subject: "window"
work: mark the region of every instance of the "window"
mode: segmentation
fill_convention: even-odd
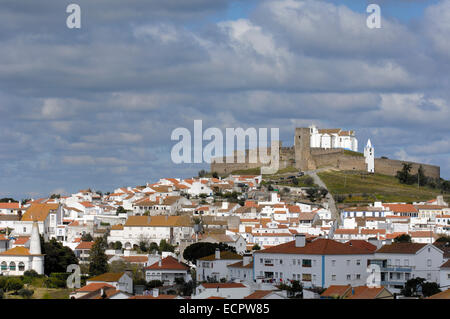
[[[360,274],[356,274],[356,280],[360,280],[361,279],[361,275]]]
[[[400,266],[400,259],[396,259],[395,262],[395,266]]]
[[[357,266],[361,265],[361,260],[357,260],[356,263],[356,265],[359,265]]]
[[[427,266],[430,267],[432,266],[432,261],[433,260],[429,259],[427,261]]]
[[[351,275],[349,274],[346,275],[347,279],[347,280],[351,280]]]
[[[311,267],[311,260],[309,259],[303,259],[302,262],[302,267],[309,267],[307,268]]]
[[[332,275],[332,281],[336,281],[336,275]]]
[[[293,263],[293,265],[296,265],[296,260],[294,258]]]
[[[311,274],[303,274],[302,277],[302,281],[311,281]]]
[[[280,264],[283,264],[283,260],[281,259],[279,260]]]
[[[1,263],[1,270],[7,270],[7,264],[5,261]]]
[[[11,271],[15,271],[16,270],[16,266],[14,262],[10,262],[9,268]]]
[[[332,266],[334,267],[336,264],[336,260],[332,260]]]
[[[404,265],[407,266],[409,266],[409,260],[407,259],[404,260]]]

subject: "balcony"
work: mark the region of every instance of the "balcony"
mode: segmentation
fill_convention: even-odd
[[[384,272],[411,272],[413,271],[413,267],[411,266],[395,266],[389,265],[385,267],[381,267],[381,271]]]
[[[386,281],[382,281],[380,282],[381,286],[403,286],[405,285],[405,281],[397,281],[390,280]]]

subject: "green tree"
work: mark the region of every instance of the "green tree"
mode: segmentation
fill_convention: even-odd
[[[213,172],[212,175],[213,178],[219,178],[219,176],[217,172]]]
[[[223,243],[198,242],[190,245],[184,250],[183,255],[183,259],[190,261],[195,264],[197,259],[208,256],[214,254],[217,247],[221,251],[227,251],[236,252],[235,248]]]
[[[171,245],[172,244],[167,243],[165,239],[163,239],[160,241],[159,250],[161,252],[174,252],[175,250],[175,246]]]
[[[96,276],[108,272],[108,262],[107,257],[105,253],[106,243],[103,237],[96,239],[90,251],[89,264],[89,276]]]
[[[91,234],[89,233],[84,233],[81,238],[82,241],[88,242],[93,241],[93,238]]]
[[[407,234],[403,234],[398,236],[394,239],[394,242],[399,243],[411,243],[411,236]]]
[[[114,244],[113,248],[116,250],[121,250],[122,248],[122,243],[120,241],[116,241]]]
[[[13,291],[17,292],[18,291],[24,287],[24,283],[23,282],[20,278],[16,277],[10,277],[12,278],[8,278],[5,289],[7,291]]]
[[[261,248],[258,244],[254,244],[256,245],[253,245],[252,250],[261,250]]]
[[[59,273],[67,271],[67,267],[72,264],[78,264],[78,260],[73,251],[68,247],[64,246],[54,238],[48,242],[44,242],[42,235],[41,238],[41,244],[42,252],[45,256],[44,261],[44,272],[47,276],[55,272]]]
[[[128,212],[121,206],[119,206],[116,211],[116,215],[122,214],[126,214]]]
[[[12,198],[1,198],[0,201],[0,203],[7,203],[9,202],[14,203],[18,203],[18,201]]]
[[[206,176],[207,175],[207,171],[203,169],[198,172],[198,177],[201,178]]]
[[[450,236],[443,236],[439,237],[436,241],[437,242],[450,242]]]
[[[306,176],[304,180],[305,181],[303,181],[306,186],[310,187],[314,185],[314,179],[310,176]]]

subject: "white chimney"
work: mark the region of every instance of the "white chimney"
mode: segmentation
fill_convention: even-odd
[[[159,296],[159,289],[155,288],[153,289],[152,290],[152,295],[155,299],[156,298]]]
[[[216,260],[220,260],[220,251],[217,247],[215,253],[215,258]]]
[[[305,247],[306,241],[305,235],[301,234],[297,234],[296,236],[295,234],[295,247]]]

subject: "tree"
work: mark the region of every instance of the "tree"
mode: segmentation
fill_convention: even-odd
[[[439,237],[436,241],[437,242],[450,242],[450,236],[443,236]]]
[[[52,273],[59,273],[66,272],[69,265],[74,264],[78,264],[78,260],[73,251],[68,247],[64,246],[53,237],[49,242],[45,242],[41,235],[41,247],[42,252],[45,256],[44,261],[44,274],[49,275]]]
[[[93,238],[91,234],[89,233],[84,233],[81,238],[82,241],[88,242],[93,241]]]
[[[163,239],[160,241],[159,250],[160,252],[164,252],[162,251],[169,252],[173,252],[175,251],[175,247],[172,245],[166,242],[167,241]]]
[[[1,198],[0,201],[0,203],[10,203],[8,202],[14,203],[18,203],[18,201],[12,198]]]
[[[437,284],[437,283],[432,282],[428,282],[423,278],[417,277],[411,279],[406,282],[404,287],[401,291],[401,294],[407,297],[418,296],[418,289],[420,289],[424,297],[428,297],[435,294],[440,292],[440,290]]]
[[[221,251],[230,251],[236,253],[236,249],[223,243],[198,242],[190,245],[184,250],[183,255],[183,259],[190,261],[195,264],[196,264],[197,259],[208,256],[214,254],[217,247]]]
[[[113,248],[116,250],[121,250],[122,248],[122,243],[120,241],[116,241],[114,244]]]
[[[8,278],[6,283],[5,290],[8,291],[13,291],[17,292],[18,291],[24,287],[24,284],[20,278],[14,277],[10,277],[12,278]]]
[[[122,214],[126,214],[128,212],[121,206],[119,206],[116,211],[116,215]]]
[[[103,237],[96,239],[90,251],[89,264],[89,276],[96,276],[108,272],[108,262],[107,257],[105,253],[106,243]]]
[[[217,172],[213,172],[212,175],[213,178],[219,178],[219,176]]]
[[[207,175],[207,171],[203,169],[198,172],[198,177],[201,178],[206,176]]]
[[[314,179],[310,176],[306,176],[304,180],[305,181],[303,181],[306,186],[310,187],[314,185]]]
[[[252,250],[261,250],[261,248],[258,244],[254,244],[256,245],[253,245]]]
[[[411,236],[407,234],[403,234],[398,236],[394,239],[394,242],[399,243],[411,243]]]

